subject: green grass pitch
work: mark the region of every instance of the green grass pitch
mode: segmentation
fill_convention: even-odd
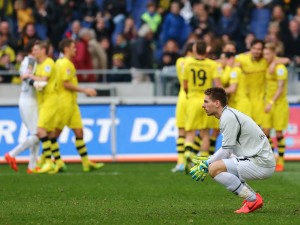
[[[132,225],[139,224],[171,224],[175,225],[196,224],[249,224],[253,225],[278,224],[300,224],[300,163],[290,161],[286,166],[286,172],[278,173],[268,180],[248,182],[254,189],[261,193],[264,198],[265,203],[263,208],[253,213],[245,215],[237,215],[232,212],[240,207],[242,200],[228,191],[209,177],[202,183],[193,181],[190,176],[180,173],[173,174],[170,170],[175,165],[171,163],[107,163],[103,169],[89,173],[82,173],[80,164],[68,164],[68,172],[54,175],[43,174],[29,175],[25,173],[26,165],[20,165],[20,170],[17,174],[6,165],[0,165],[0,225],[51,224],[78,224],[82,225],[89,224],[128,224]]]

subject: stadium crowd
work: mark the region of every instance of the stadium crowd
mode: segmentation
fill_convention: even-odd
[[[184,0],[178,1],[164,0],[44,0],[0,0],[0,70],[18,70],[25,55],[24,46],[32,39],[48,40],[51,44],[51,57],[55,59],[59,58],[58,43],[64,38],[70,38],[76,41],[77,52],[74,62],[76,69],[139,69],[160,68],[171,65],[175,65],[177,59],[181,56],[186,43],[198,39],[203,39],[211,48],[209,57],[213,59],[219,58],[222,51],[222,46],[229,41],[234,41],[237,46],[237,53],[249,50],[250,44],[255,38],[276,43],[276,51],[279,56],[289,57],[296,65],[300,65],[300,2],[287,0],[249,0]],[[78,76],[80,82],[102,82],[102,77],[90,74]],[[109,76],[108,82],[131,82],[131,75]],[[0,76],[0,83],[16,83],[20,82],[17,76]]]

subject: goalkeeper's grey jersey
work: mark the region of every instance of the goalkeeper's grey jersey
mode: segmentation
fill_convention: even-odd
[[[255,163],[263,167],[273,167],[276,165],[274,155],[272,151],[271,147],[267,138],[261,129],[251,118],[235,109],[226,106],[223,110],[220,120],[220,130],[223,136],[222,145],[223,149],[233,149],[233,154],[239,157],[243,157],[248,158]]]
[[[37,64],[36,59],[30,56],[26,56],[21,63],[20,70],[19,68],[19,73],[20,75],[27,74],[34,74]],[[20,100],[26,98],[26,100],[32,99],[35,100],[36,98],[35,88],[28,83],[28,79],[26,79],[22,81],[21,92],[20,96]]]

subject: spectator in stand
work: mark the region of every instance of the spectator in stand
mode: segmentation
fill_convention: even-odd
[[[20,50],[24,50],[24,48],[27,44],[29,40],[35,40],[39,39],[38,35],[36,33],[35,27],[33,23],[27,23],[23,28],[22,32],[21,32],[18,44],[18,49]]]
[[[105,52],[107,56],[107,65],[106,65],[108,69],[111,69],[112,67],[112,55],[113,55],[112,51],[113,51],[111,42],[110,38],[106,37],[102,37],[99,41],[99,42],[104,50],[105,50]],[[105,83],[107,79],[105,78],[108,78],[104,76],[103,80]]]
[[[233,9],[232,5],[229,3],[224,3],[222,6],[221,11],[222,11],[220,20],[219,21],[216,27],[216,34],[220,37],[224,36],[222,35],[227,35],[230,39],[235,41],[239,41],[239,19],[236,12]]]
[[[8,0],[4,1],[0,1],[0,20],[3,21],[3,20],[8,21],[9,25],[10,23],[10,28],[11,28],[10,32],[13,32],[13,27],[14,23],[13,19],[14,15],[14,7],[13,0]]]
[[[281,56],[281,57],[284,56],[284,46],[282,41],[280,40],[279,35],[279,27],[278,23],[271,22],[269,26],[268,33],[265,38],[265,42],[267,43],[269,42],[273,43],[276,47],[275,48],[276,55]]]
[[[144,72],[139,71],[139,69],[146,69],[153,68],[153,33],[149,25],[147,24],[143,24],[139,30],[138,33],[138,37],[135,41],[131,43],[131,52],[134,52],[131,57],[131,72],[132,80],[131,78],[132,83],[139,83],[143,82],[150,81],[150,76],[147,74],[142,73]]]
[[[225,1],[223,0],[202,0],[201,2],[207,7],[207,11],[210,17],[213,18],[215,23],[216,23],[220,20],[221,16],[221,10],[220,12],[221,7]]]
[[[35,21],[35,25],[36,31],[39,37],[43,40],[47,39],[49,22],[50,21],[48,11],[47,13],[47,8],[46,1],[44,0],[35,0],[35,6],[33,10],[33,14]]]
[[[15,61],[16,56],[15,52],[7,43],[7,36],[6,36],[1,33],[0,34],[0,57],[2,57],[4,55],[8,55],[11,63]],[[7,58],[2,59],[5,61],[6,59]]]
[[[124,57],[125,56],[121,53],[116,53],[113,55],[112,64],[112,70],[119,71],[117,70],[128,69],[125,64]],[[108,80],[110,82],[129,82],[131,81],[131,77],[130,74],[121,74],[115,73],[117,74],[113,74],[109,75]]]
[[[190,33],[188,37],[187,41],[185,45],[188,43],[196,42],[198,40],[198,36],[194,33]]]
[[[107,12],[110,16],[113,22],[114,26],[114,30],[112,36],[112,42],[114,46],[116,43],[117,35],[123,32],[124,28],[124,24],[126,12],[126,0],[103,0],[103,7],[106,14]]]
[[[150,1],[152,2],[147,3],[147,11],[142,14],[141,18],[142,22],[148,25],[153,33],[155,33],[157,32],[162,21],[162,17],[161,16],[157,11],[157,7],[155,3],[155,2]]]
[[[272,18],[271,20],[273,23],[277,23],[279,27],[279,34],[280,38],[284,38],[283,37],[288,31],[289,21],[282,7],[283,6],[277,5],[276,4],[273,8],[272,13]]]
[[[135,40],[137,37],[137,30],[135,26],[135,22],[132,17],[131,18],[130,16],[125,19],[125,24],[123,32],[123,34],[127,41],[130,42],[133,40]]]
[[[257,38],[262,40],[264,39],[266,35],[268,30],[268,26],[271,19],[271,11],[270,6],[269,4],[273,1],[271,0],[252,0],[252,1],[254,5],[253,9],[251,10],[250,23],[250,31],[254,33]]]
[[[247,33],[247,34],[244,40],[244,44],[243,47],[240,52],[243,52],[250,51],[251,47],[251,44],[256,38],[255,34],[251,32]]]
[[[107,69],[107,56],[105,51],[101,44],[96,40],[95,30],[89,29],[89,33],[88,50],[90,54],[92,59],[92,63],[93,69]],[[98,81],[102,81],[102,76],[101,74],[97,74],[97,79]]]
[[[213,19],[209,17],[207,12],[205,11],[204,11],[200,14],[199,14],[197,18],[195,17],[193,17],[191,24],[192,30],[196,35],[197,33],[198,38],[203,38],[203,36],[209,32],[215,32],[215,24]]]
[[[289,23],[289,28],[288,32],[284,35],[283,40],[285,51],[285,56],[289,57],[291,59],[295,62],[297,66],[300,66],[300,27],[299,23],[295,20],[291,20]]]
[[[155,0],[157,8],[157,12],[163,17],[161,18],[164,18],[168,12],[168,11],[170,8],[172,0]]]
[[[93,26],[94,31],[95,29],[96,35],[96,39],[99,40],[103,39],[104,38],[110,38],[113,32],[113,23],[111,19],[110,18],[106,18],[101,15],[101,13],[98,13],[96,17],[96,20]]]
[[[296,13],[294,17],[292,18],[295,20],[300,24],[300,4],[296,9]]]
[[[22,62],[24,58],[27,54],[25,51],[19,51],[16,56],[15,65],[14,63],[14,68],[16,71],[20,71],[19,70],[21,66],[21,62]],[[22,81],[19,74],[15,75],[13,75],[11,81],[12,84],[18,84],[18,85],[22,83]]]
[[[11,31],[12,29],[11,30],[9,22],[5,21],[1,21],[0,24],[0,31],[4,37],[5,36],[6,36],[7,44],[15,50],[13,51],[16,51],[18,47],[18,44],[17,39],[16,39]]]
[[[124,65],[121,66],[127,69],[131,68],[130,67],[130,48],[129,44],[125,38],[123,34],[118,34],[116,40],[116,44],[113,49],[113,57],[117,54],[119,55],[115,58],[118,60],[122,60]],[[122,55],[122,57],[119,56]]]
[[[163,49],[162,57],[161,60],[160,64],[160,68],[162,68],[166,66],[173,66],[176,64],[176,60],[180,57],[179,51],[179,47],[176,41],[175,41],[171,39],[167,41]]]
[[[50,24],[50,28],[49,37],[50,41],[54,48],[56,52],[59,51],[58,45],[62,38],[68,26],[71,22],[73,14],[73,10],[68,1],[64,0],[58,0],[56,1],[50,1],[48,2],[52,12],[50,13],[52,14]]]
[[[85,27],[91,28],[95,20],[98,10],[99,10],[98,7],[97,3],[93,0],[84,0],[80,7],[80,11],[82,26]]]
[[[79,20],[76,20],[72,22],[71,26],[71,30],[66,31],[65,36],[66,38],[71,39],[75,41],[78,41],[79,39],[79,33],[82,27],[81,28],[81,24]]]
[[[90,32],[88,28],[82,28],[79,33],[79,40],[75,42],[76,50],[76,54],[73,60],[76,70],[89,70],[93,69],[92,63],[92,59],[88,49],[89,34]],[[79,83],[80,82],[95,82],[98,80],[97,79],[96,75],[92,74],[79,74],[77,75]]]
[[[180,11],[180,15],[184,18],[186,24],[189,24],[192,17],[193,17],[193,13],[192,6],[190,0],[181,0],[182,6]]]
[[[4,55],[1,55],[0,60],[0,71],[9,71],[14,69],[14,65],[12,63],[10,59],[10,55],[6,54],[2,54]],[[5,76],[0,76],[0,83],[11,83],[12,77],[13,76],[7,75],[3,75]]]
[[[15,11],[16,9],[17,23],[18,27],[18,31],[21,32],[26,25],[26,24],[30,23],[34,23],[34,20],[33,13],[32,9],[27,6],[25,1],[23,0],[16,0],[14,5]]]
[[[178,2],[172,2],[171,5],[170,11],[166,16],[163,22],[162,26],[161,35],[160,40],[161,38],[161,46],[164,46],[167,42],[167,41],[171,39],[173,40],[181,47],[184,45],[187,39],[188,33],[188,27],[185,23],[183,17],[179,14],[180,10],[180,3]]]
[[[118,34],[116,38],[116,43],[113,49],[112,62],[112,69],[118,71],[116,70],[123,69],[129,69],[130,67],[130,47],[123,34]],[[129,74],[120,74],[116,73],[109,76],[108,79],[109,82],[130,82],[131,80],[131,75]]]

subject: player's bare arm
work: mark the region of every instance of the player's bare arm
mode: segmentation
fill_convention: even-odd
[[[27,79],[27,78],[31,79],[35,81],[48,81],[48,77],[42,76],[37,76],[30,74],[24,74],[20,77],[22,77],[22,79]]]
[[[271,74],[273,74],[275,71],[276,66],[279,64],[289,65],[288,64],[292,61],[289,58],[285,57],[277,57],[279,58],[275,58],[270,64],[268,68],[268,72]]]
[[[226,88],[225,89],[226,94],[231,94],[236,93],[238,87],[238,83],[232,83],[231,85]]]
[[[219,77],[215,78],[214,77],[213,82],[215,87],[222,87],[222,85],[221,81]]]
[[[265,112],[268,113],[270,112],[273,105],[279,97],[280,97],[284,90],[285,82],[284,80],[279,80],[278,83],[278,88],[271,101],[267,104],[265,108]]]
[[[64,87],[69,90],[71,91],[80,92],[85,94],[89,96],[96,96],[97,94],[96,90],[92,88],[85,88],[73,85],[70,81],[65,81],[64,83]]]

